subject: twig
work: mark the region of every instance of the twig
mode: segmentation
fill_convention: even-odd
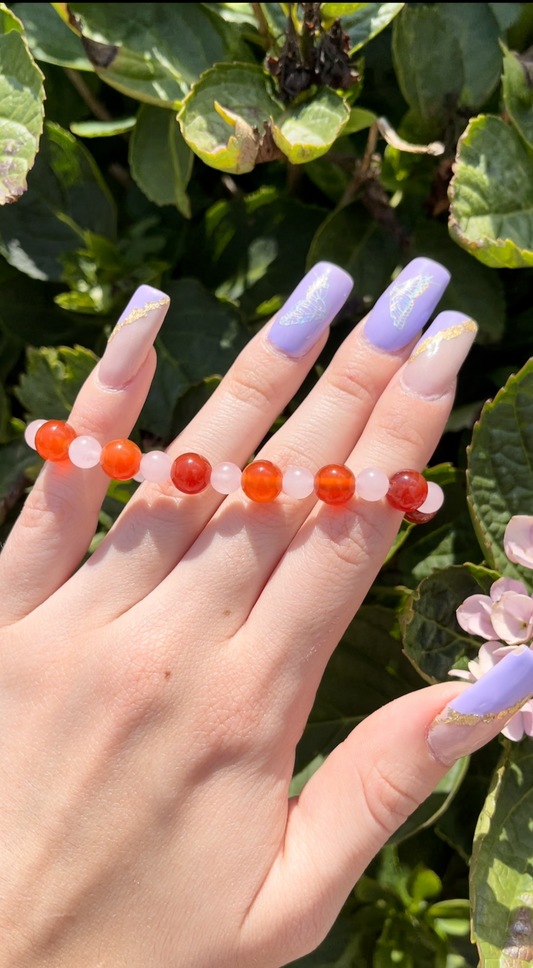
[[[402,139],[392,127],[385,117],[381,117],[376,120],[376,125],[380,133],[390,146],[404,152],[419,154],[426,154],[432,156],[439,156],[443,154],[445,150],[444,144],[440,142],[433,142],[427,145],[422,145],[412,144]]]
[[[79,72],[69,68],[64,68],[66,74],[69,79],[95,117],[101,121],[112,121],[113,117],[106,108],[91,92]]]
[[[268,24],[260,3],[252,3],[251,6],[258,25],[258,29],[264,43],[264,48],[268,51],[274,42],[274,38],[272,38]]]
[[[378,134],[378,127],[376,122],[370,127],[364,154],[361,160],[357,159],[355,165],[352,179],[346,188],[338,205],[339,209],[349,204],[361,186],[371,175],[370,168],[376,147]]]

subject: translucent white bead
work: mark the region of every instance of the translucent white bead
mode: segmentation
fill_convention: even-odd
[[[69,447],[69,457],[72,463],[79,468],[88,469],[97,466],[100,461],[100,456],[102,448],[100,444],[94,437],[87,435],[82,435],[75,438],[71,443]]]
[[[434,513],[440,509],[444,501],[444,493],[441,487],[437,484],[430,481],[428,484],[428,494],[424,502],[417,510],[418,511],[427,514]]]
[[[213,488],[219,493],[227,495],[234,492],[239,489],[241,482],[242,471],[236,464],[229,462],[223,462],[213,467],[211,474],[210,483]]]
[[[37,419],[30,422],[27,426],[24,433],[24,437],[26,442],[31,448],[35,450],[35,438],[37,430],[47,421],[43,419]]]
[[[356,494],[362,499],[369,502],[377,501],[385,497],[389,489],[389,480],[386,474],[382,470],[375,468],[365,468],[356,476]]]
[[[140,465],[140,473],[144,480],[153,483],[162,483],[170,479],[170,473],[173,461],[169,455],[162,451],[153,450],[143,455]]]
[[[293,466],[288,468],[283,477],[283,491],[289,496],[299,499],[305,498],[312,494],[314,490],[314,477],[311,471],[304,467],[298,466]]]

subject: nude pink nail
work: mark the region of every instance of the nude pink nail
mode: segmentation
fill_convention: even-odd
[[[161,327],[170,303],[170,298],[163,292],[148,285],[143,285],[138,288],[123,312],[109,338],[107,346],[98,368],[98,380],[102,385],[112,389],[120,389],[134,377],[142,365]]]
[[[451,386],[475,339],[478,329],[476,323],[466,315],[455,311],[445,311],[440,314],[426,331],[415,347],[401,374],[402,383],[411,391],[424,398],[437,398],[443,395]]]

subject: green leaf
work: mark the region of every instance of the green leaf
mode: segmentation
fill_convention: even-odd
[[[510,51],[502,44],[504,54],[502,83],[504,102],[507,113],[521,136],[529,147],[533,149],[533,90],[530,85],[529,78],[525,67],[516,53]]]
[[[520,19],[522,3],[509,1],[504,3],[490,2],[488,5],[500,28],[505,32]]]
[[[387,841],[388,844],[398,844],[412,836],[420,830],[433,825],[447,810],[459,789],[468,770],[469,762],[469,756],[458,760],[438,784],[432,793],[410,816]]]
[[[322,5],[321,14],[323,19],[342,17],[342,23],[343,31],[348,34],[350,41],[351,53],[355,52],[384,29],[400,11],[405,3],[360,3],[344,4],[326,3]]]
[[[531,864],[533,853],[533,828],[531,821],[533,810],[533,743],[527,737],[519,744],[508,743],[503,761],[496,773],[476,830],[471,867],[472,934],[479,947],[482,965],[488,968],[507,965],[519,968],[526,968],[533,961],[533,874]]]
[[[229,23],[246,23],[252,25],[257,26],[257,21],[250,3],[245,3],[219,2],[217,3],[205,3],[202,5],[211,9]],[[275,6],[271,3],[270,6]]]
[[[54,124],[47,123],[36,163],[28,179],[28,191],[16,206],[7,207],[0,214],[0,250],[9,263],[33,278],[60,280],[63,274],[62,262],[66,255],[83,246],[84,230],[113,238],[116,232],[116,214],[113,199],[89,151],[73,135]]]
[[[348,735],[361,719],[386,703],[421,686],[420,680],[401,652],[395,612],[382,606],[365,606],[358,612],[331,658],[321,683],[305,730],[297,749],[295,773],[298,773],[319,755],[325,756]]]
[[[451,240],[444,226],[434,220],[422,219],[416,225],[413,240],[413,255],[422,255],[434,259],[446,267],[451,273],[450,282],[439,303],[439,312],[452,309],[461,311],[467,314],[477,322],[479,327],[477,342],[482,344],[495,343],[503,338],[505,323],[505,306],[503,286],[498,274],[473,259]]]
[[[516,376],[512,376],[492,401],[486,403],[472,437],[467,474],[468,498],[475,527],[487,560],[503,574],[520,579],[533,588],[532,572],[509,561],[505,555],[503,540],[506,526],[512,515],[531,512],[533,504],[533,360],[529,360]]]
[[[87,138],[106,137],[122,134],[131,130],[135,127],[137,120],[135,116],[108,121],[87,121],[71,122],[70,129],[72,133],[78,136]]]
[[[422,901],[439,894],[442,890],[442,882],[435,872],[422,866],[417,866],[411,873],[408,881],[407,888],[412,898],[417,901]]]
[[[129,160],[132,176],[147,197],[158,205],[175,205],[183,216],[190,219],[191,213],[190,202],[186,193],[186,189],[191,175],[194,156],[182,136],[175,112],[145,104],[141,106],[129,146]]]
[[[20,32],[21,24],[2,3],[0,9],[1,16],[0,31],[0,206],[16,201],[27,189],[27,173],[33,166],[42,130],[44,113],[43,104],[44,99],[43,76],[33,59],[24,36]]]
[[[119,3],[68,3],[68,9],[75,17],[80,31],[85,40],[86,52],[98,75],[111,86],[136,99],[168,108],[176,107],[188,93],[191,85],[215,63],[248,58],[249,54],[237,26],[229,24],[202,3],[151,3],[141,4]]]
[[[51,348],[45,347],[38,349],[29,347],[27,351],[27,371],[21,375],[19,385],[15,390],[15,394],[26,410],[28,421],[36,418],[53,419],[67,419],[80,389],[98,361],[97,357],[90,351],[80,346]]]
[[[477,109],[484,103],[497,85],[501,67],[501,55],[498,44],[498,26],[488,4],[439,3],[430,5],[418,4],[407,4],[395,22],[393,34],[393,51],[396,74],[404,98],[423,120],[437,122],[442,126],[452,105]]]
[[[83,71],[92,71],[93,67],[87,58],[80,38],[70,30],[64,21],[58,16],[51,3],[31,3],[21,2],[12,4],[12,10],[22,22],[28,44],[33,55],[37,60]]]
[[[353,107],[350,112],[350,115],[347,123],[343,130],[343,135],[347,135],[352,134],[370,127],[374,124],[378,117],[371,111],[358,107]]]
[[[501,740],[497,738],[471,755],[469,769],[455,797],[445,812],[437,820],[434,828],[437,835],[456,850],[468,865],[470,859],[475,829],[488,792],[492,776],[501,756]]]
[[[188,145],[206,164],[224,171],[241,174],[252,170],[255,165],[264,123],[280,115],[280,107],[268,91],[265,76],[262,69],[254,65],[240,64],[220,64],[205,73],[199,82],[194,85],[178,116],[183,136]]]
[[[487,594],[493,581],[499,578],[498,574],[485,568],[467,563],[462,566],[454,566],[435,572],[423,580],[409,598],[400,617],[405,654],[427,682],[447,681],[448,672],[462,656],[471,658],[478,653],[482,641],[461,630],[456,618],[456,609],[469,596],[476,594]]]
[[[354,291],[362,301],[361,309],[365,311],[370,308],[386,287],[400,256],[399,242],[374,219],[360,202],[355,202],[331,213],[320,227],[310,247],[307,263],[308,268],[323,259],[336,263],[350,273],[354,280]]]
[[[327,152],[347,123],[350,116],[350,110],[342,97],[327,88],[323,88],[311,99],[288,109],[272,127],[273,140],[292,164],[300,164],[314,160]]]
[[[158,339],[158,369],[140,419],[140,427],[166,439],[170,437],[173,420],[173,412],[177,402],[189,388],[213,376],[224,375],[246,341],[247,335],[239,322],[234,308],[229,303],[224,303],[206,291],[196,279],[181,279],[166,284],[165,290],[172,299],[163,330]]]
[[[40,464],[40,459],[32,449],[28,447],[23,438],[19,438],[0,446],[0,524],[3,524],[7,514],[13,504],[22,493],[25,485],[29,483],[26,477],[26,472]]]
[[[10,409],[8,400],[3,386],[0,382],[0,443],[4,443],[8,438],[8,427],[10,419]]]
[[[514,129],[498,118],[483,114],[471,121],[459,142],[454,176],[450,185],[450,209],[449,230],[455,241],[482,262],[491,267],[518,268],[533,265],[533,156]]]

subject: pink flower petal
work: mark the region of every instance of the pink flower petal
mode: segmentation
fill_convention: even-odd
[[[520,581],[510,578],[502,577],[492,584],[490,591],[490,596],[493,602],[498,601],[505,592],[513,591],[519,594],[528,595],[528,591],[525,585]]]
[[[528,568],[533,569],[533,517],[526,515],[517,515],[512,517],[507,526],[504,536],[504,543],[505,553],[511,562],[518,563]]]
[[[516,645],[525,642],[531,637],[533,630],[533,599],[528,596],[509,591],[504,593],[498,601],[493,605],[491,613],[492,624],[499,638],[510,645]]]
[[[523,738],[524,732],[524,724],[521,712],[517,712],[509,721],[501,732],[504,736],[513,741],[519,741]]]
[[[521,713],[525,732],[529,737],[533,737],[533,710],[525,708],[532,705],[528,703],[522,708]]]
[[[497,655],[502,648],[508,649],[508,647],[502,646],[502,642],[495,640],[487,641],[480,647],[478,655],[478,661],[481,672],[480,674],[484,674],[490,670],[501,658]]]
[[[491,622],[491,611],[493,603],[489,596],[479,595],[474,595],[467,598],[456,611],[457,620],[459,624],[464,630],[473,635],[478,635],[484,638],[493,640],[494,636],[494,629]]]
[[[473,674],[470,671],[458,669],[453,669],[448,672],[448,676],[454,676],[471,682],[475,682],[478,677]],[[470,665],[473,663],[469,663],[469,667]]]

